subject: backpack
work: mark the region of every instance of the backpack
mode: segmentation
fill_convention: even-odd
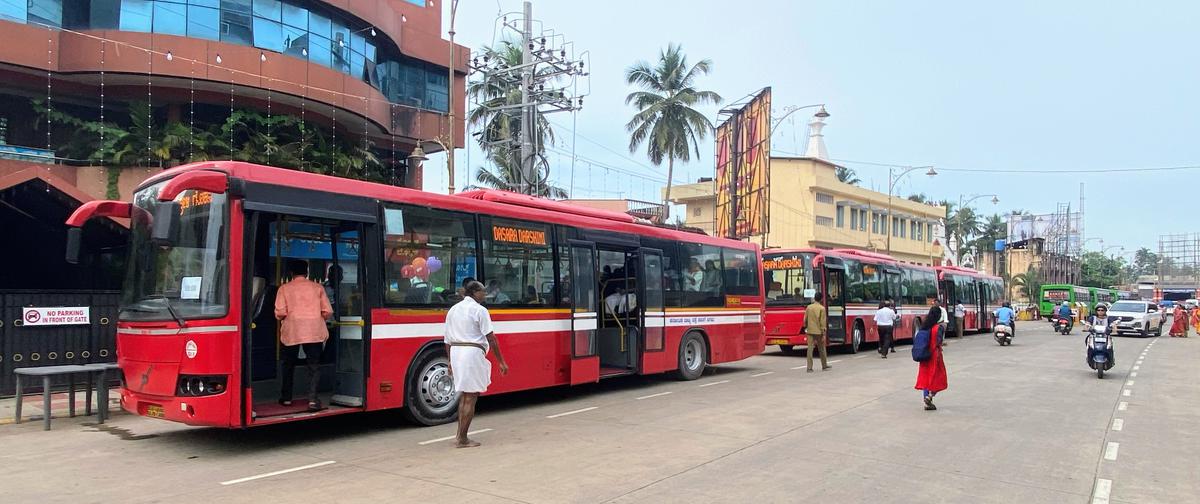
[[[911,349],[913,361],[920,362],[928,361],[932,356],[932,352],[930,347],[930,343],[932,335],[930,330],[921,329],[914,335]]]

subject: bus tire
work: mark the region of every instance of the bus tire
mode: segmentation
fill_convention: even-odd
[[[785,354],[792,354],[794,351],[794,345],[779,345],[780,350]]]
[[[679,380],[688,381],[698,379],[703,373],[706,364],[707,346],[704,339],[697,332],[687,332],[680,343],[678,358],[678,367],[676,371],[676,376]]]
[[[865,331],[861,322],[862,321],[856,321],[852,333],[851,340],[848,345],[850,354],[857,354],[865,337]]]
[[[444,424],[456,420],[459,394],[455,391],[450,373],[448,356],[439,348],[431,347],[420,354],[407,378],[405,406],[403,412],[406,419],[416,424],[427,426]]]

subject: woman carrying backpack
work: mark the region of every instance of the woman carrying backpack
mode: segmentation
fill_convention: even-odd
[[[944,329],[939,323],[942,317],[942,308],[938,306],[932,306],[923,321],[920,330],[914,338],[913,353],[914,360],[919,362],[919,369],[914,389],[923,390],[923,398],[926,410],[936,410],[933,399],[937,393],[947,388],[947,371],[942,356],[942,342]]]

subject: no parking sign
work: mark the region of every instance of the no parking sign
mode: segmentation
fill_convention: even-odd
[[[22,312],[23,326],[85,325],[90,324],[90,307],[23,307]]]

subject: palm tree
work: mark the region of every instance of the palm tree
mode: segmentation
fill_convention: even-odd
[[[948,211],[947,225],[947,233],[954,238],[953,242],[956,246],[955,255],[957,262],[961,263],[963,258],[969,250],[971,238],[977,235],[980,229],[980,223],[978,215],[973,208],[968,206],[957,210],[952,213]]]
[[[837,166],[835,170],[837,179],[841,182],[852,185],[857,185],[862,182],[857,176],[855,170],[847,167]]]
[[[1011,285],[1016,288],[1019,296],[1025,297],[1029,302],[1036,302],[1036,295],[1040,293],[1041,283],[1036,271],[1031,267],[1026,272],[1015,275],[1011,278]]]
[[[671,43],[660,54],[656,65],[652,67],[648,62],[639,61],[625,71],[627,84],[641,88],[628,94],[625,101],[636,106],[638,111],[625,127],[631,133],[629,148],[633,153],[644,143],[651,162],[660,167],[665,158],[668,165],[666,189],[664,195],[664,206],[668,214],[675,159],[688,163],[693,152],[699,158],[699,144],[713,128],[712,122],[694,107],[706,104],[718,104],[723,100],[716,92],[696,89],[695,82],[700,75],[711,73],[711,60],[705,59],[690,67],[680,45]]]
[[[908,200],[919,203],[925,204],[930,203],[929,198],[923,193],[916,193],[918,194],[913,194],[907,197]]]
[[[467,119],[469,127],[482,129],[477,137],[481,149],[488,154],[500,149],[507,150],[510,155],[519,155],[515,147],[520,138],[522,116],[516,108],[503,109],[502,107],[521,104],[521,76],[519,72],[485,72],[482,78],[469,83],[466,94],[478,104],[468,115]],[[503,66],[514,67],[522,64],[522,49],[519,43],[504,40],[496,46],[481,48],[482,58],[495,58],[503,62]],[[541,153],[547,143],[553,145],[555,140],[554,132],[544,114],[535,110],[536,117],[533,142],[535,152]],[[544,65],[537,71],[543,75],[552,71],[551,67]]]
[[[476,177],[476,182],[485,187],[515,192],[520,190],[522,178],[519,165],[515,162],[518,156],[511,155],[505,150],[496,150],[489,157],[495,166],[495,170],[484,167],[480,167]],[[548,166],[539,163],[538,178],[532,185],[530,194],[544,198],[563,199],[568,196],[567,191],[561,187],[550,185],[548,178]]]

